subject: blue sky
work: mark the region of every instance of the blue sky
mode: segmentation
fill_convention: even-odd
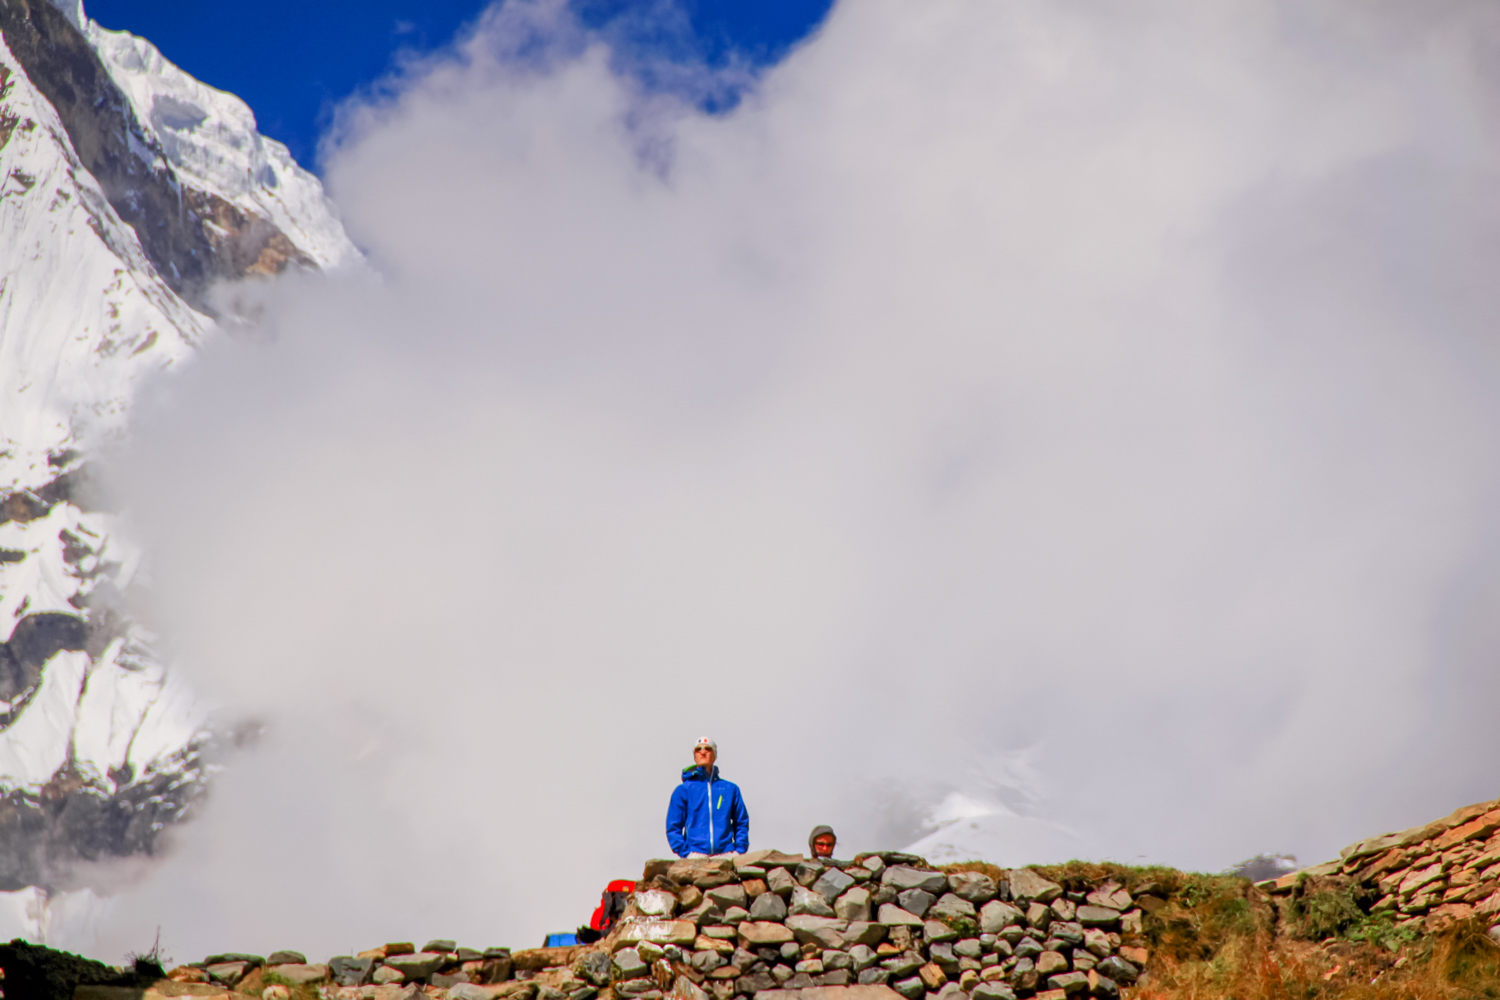
[[[361,3],[310,4],[291,0],[266,0],[254,5],[208,3],[203,0],[161,0],[143,5],[136,0],[88,0],[85,11],[107,28],[127,30],[151,40],[167,57],[201,80],[242,97],[255,112],[261,132],[286,143],[300,162],[313,169],[318,137],[335,104],[388,69],[394,54],[404,48],[429,49],[445,45],[463,25],[487,6],[482,0],[371,0]],[[819,24],[832,4],[827,0],[569,0],[577,13],[591,27],[614,30],[631,44],[679,60],[702,59],[715,64],[738,58],[762,66],[772,63]]]

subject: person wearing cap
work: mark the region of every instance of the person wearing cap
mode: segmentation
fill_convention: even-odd
[[[716,763],[718,746],[711,738],[701,737],[693,748],[693,764],[682,771],[680,783],[673,791],[666,820],[666,832],[671,849],[680,857],[701,857],[746,852],[748,848],[749,816],[738,786],[720,777]]]
[[[826,825],[818,825],[811,831],[808,841],[810,858],[832,858],[837,842],[836,836],[832,828]]]

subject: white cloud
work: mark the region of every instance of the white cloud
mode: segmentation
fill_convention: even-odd
[[[154,543],[157,610],[194,685],[272,727],[264,745],[225,774],[210,810],[155,879],[116,905],[133,929],[156,924],[179,959],[211,950],[295,947],[320,956],[411,936],[526,945],[585,920],[600,886],[666,849],[659,825],[692,739],[708,731],[751,805],[755,845],[796,849],[813,823],[833,823],[844,851],[876,847],[954,793],[1024,814],[984,843],[1217,868],[1263,850],[1326,857],[1345,842],[1491,795],[1494,628],[1496,292],[1494,17],[1473,5],[1196,5],[865,0],[845,6],[731,115],[713,118],[633,89],[554,4],[493,11],[456,57],[413,72],[386,103],[350,110],[327,179],[381,281],[285,282],[264,297],[264,334],[220,347],[166,385],[126,465],[135,515]]]

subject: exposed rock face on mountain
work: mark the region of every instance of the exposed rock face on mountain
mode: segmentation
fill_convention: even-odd
[[[148,632],[119,610],[142,561],[91,487],[88,457],[123,429],[140,381],[189,360],[195,346],[216,331],[209,299],[214,283],[275,275],[288,267],[331,268],[358,260],[317,180],[294,164],[284,147],[259,135],[246,105],[183,74],[146,41],[89,22],[80,4],[53,5],[45,0],[0,0],[0,712],[0,891],[28,886],[67,887],[72,861],[151,851],[159,830],[185,813],[203,779],[203,721],[188,694],[162,670]]]

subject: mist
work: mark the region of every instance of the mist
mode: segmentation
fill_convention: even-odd
[[[751,846],[799,850],[814,823],[834,825],[843,855],[932,839],[1005,865],[1088,857],[1216,870],[1263,851],[1322,861],[1344,844],[1494,796],[1500,593],[1497,400],[1497,11],[1481,3],[1133,4],[866,0],[836,6],[825,26],[722,115],[702,114],[691,95],[723,82],[679,67],[677,92],[642,89],[627,53],[572,23],[563,4],[514,2],[492,8],[462,40],[344,107],[325,150],[327,182],[369,270],[224,290],[225,309],[247,319],[141,400],[113,479],[151,556],[148,613],[175,667],[227,722],[254,720],[264,736],[226,764],[205,807],[151,877],[113,897],[90,951],[111,955],[160,935],[172,957],[293,947],[320,958],[401,939],[526,946],[585,921],[604,883],[665,852],[665,803],[695,739],[710,734],[751,809]]]

